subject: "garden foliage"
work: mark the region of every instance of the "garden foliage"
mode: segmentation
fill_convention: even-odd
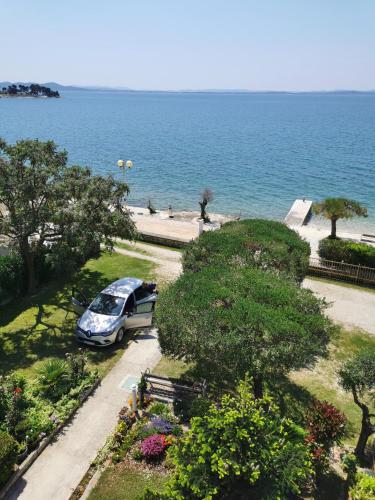
[[[266,270],[271,270],[279,274],[285,273],[301,283],[307,272],[309,263],[310,247],[299,235],[284,224],[276,221],[257,219],[248,219],[226,223],[218,231],[208,231],[204,233],[197,239],[190,243],[183,254],[183,270],[197,272],[209,265],[221,266],[228,265],[236,267],[254,266]]]
[[[4,431],[0,430],[0,487],[4,485],[9,478],[13,470],[13,468],[16,462],[18,450],[19,447],[17,441],[8,433]]]
[[[354,483],[350,489],[351,500],[375,500],[375,477],[371,476],[364,473],[358,472],[355,476]]]
[[[375,268],[375,249],[374,247],[364,243],[358,243],[336,239],[325,238],[319,242],[319,256],[324,259],[340,262],[343,262],[356,265],[360,265]]]
[[[325,468],[328,464],[329,451],[334,444],[339,444],[345,432],[346,418],[337,408],[325,401],[321,401],[315,400],[308,410],[306,415],[306,419],[308,431],[307,441],[310,446],[316,467],[321,468]]]
[[[25,279],[22,260],[18,253],[14,252],[5,256],[0,256],[0,300],[15,296],[19,294],[24,286],[24,279]]]
[[[161,495],[146,492],[145,498],[172,498],[176,499],[195,498],[199,499],[220,498],[285,498],[292,493],[298,494],[312,472],[310,454],[306,444],[304,431],[289,420],[281,416],[278,409],[269,398],[253,399],[248,382],[242,382],[239,386],[237,395],[225,395],[218,405],[213,404],[205,417],[192,418],[191,429],[171,451],[175,467],[173,479],[168,483],[166,493]]]

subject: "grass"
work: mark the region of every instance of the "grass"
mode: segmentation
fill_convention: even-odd
[[[190,365],[180,360],[175,360],[166,356],[162,356],[162,357],[158,363],[155,367],[152,372],[154,375],[158,375],[163,377],[178,378],[184,378],[184,375],[190,370]]]
[[[84,291],[87,298],[92,298],[102,289],[111,282],[120,277],[127,276],[133,276],[145,279],[152,279],[154,275],[154,265],[150,262],[113,253],[103,252],[99,258],[89,260],[74,277],[64,280],[55,280],[42,288],[36,295],[19,298],[12,303],[0,308],[0,375],[15,370],[27,376],[32,376],[40,363],[45,360],[52,357],[63,358],[66,352],[74,352],[78,348],[74,333],[77,316],[70,310],[70,303],[71,291],[73,286]],[[123,352],[127,338],[122,345],[103,348],[87,347],[88,356],[90,365],[97,367],[102,376],[112,367]]]
[[[163,249],[174,251],[182,253],[184,249],[185,248],[173,247],[169,246],[155,243],[147,242],[140,240],[136,240],[133,244],[129,243],[125,243],[117,239],[115,243],[115,246],[127,250],[136,251],[140,253],[145,254],[147,255],[147,251],[138,247],[136,247],[136,243],[141,243],[148,246]]]
[[[89,500],[134,500],[142,494],[147,487],[151,488],[155,491],[161,491],[169,476],[164,475],[159,472],[145,471],[130,469],[124,464],[120,464],[108,467],[101,475],[98,482],[95,487],[90,493],[88,497]]]

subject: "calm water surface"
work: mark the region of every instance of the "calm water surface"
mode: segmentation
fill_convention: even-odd
[[[157,208],[165,208],[171,203],[175,209],[197,209],[200,191],[209,186],[216,196],[211,210],[237,215],[260,216],[283,219],[295,198],[304,196],[315,200],[328,196],[344,196],[359,200],[367,206],[371,217],[359,225],[375,230],[375,94],[210,94],[105,92],[93,91],[65,91],[60,99],[0,99],[0,136],[11,142],[21,138],[51,139],[68,150],[70,163],[88,165],[98,172],[114,172],[118,158],[132,159],[136,168],[126,176],[131,188],[130,202],[145,205],[150,197]]]

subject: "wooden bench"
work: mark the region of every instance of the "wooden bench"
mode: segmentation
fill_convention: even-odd
[[[196,382],[192,383],[186,381],[154,375],[146,373],[144,377],[147,384],[147,393],[153,397],[154,399],[166,402],[173,402],[177,400],[188,399],[201,395],[205,396],[207,390],[207,386],[205,380],[201,383]]]

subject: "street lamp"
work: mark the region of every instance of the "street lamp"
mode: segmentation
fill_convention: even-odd
[[[126,175],[125,177],[126,169],[130,169],[129,170],[133,167],[133,162],[130,160],[125,161],[121,159],[120,158],[117,162],[117,165],[123,173],[123,181],[125,185],[125,181]],[[124,203],[125,205],[127,204],[125,203]]]
[[[126,169],[131,169],[133,166],[133,162],[130,160],[125,161],[121,159],[120,158],[117,162],[118,167],[123,171],[124,177],[124,181],[125,179],[125,175]]]

